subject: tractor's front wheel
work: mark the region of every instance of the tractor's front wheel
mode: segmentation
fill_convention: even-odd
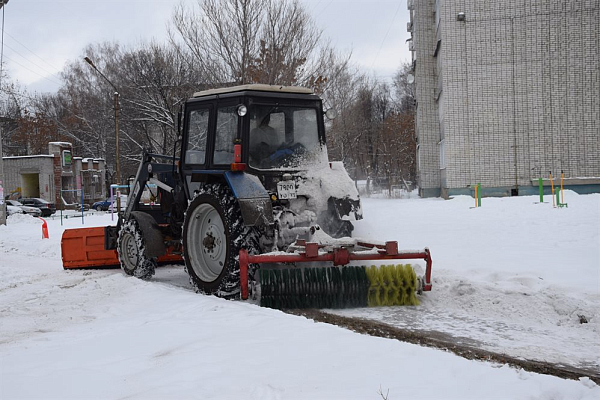
[[[220,185],[208,185],[201,193],[197,194],[190,204],[186,212],[182,235],[184,258],[190,281],[197,291],[208,294],[214,294],[220,297],[231,298],[237,296],[240,291],[239,251],[242,247],[251,248],[256,241],[255,230],[244,225],[239,206],[228,187]]]
[[[146,244],[141,230],[136,220],[133,218],[123,223],[119,232],[117,246],[117,252],[121,267],[126,274],[140,278],[145,279],[149,278],[154,275],[157,263],[155,258],[150,258],[145,255]]]

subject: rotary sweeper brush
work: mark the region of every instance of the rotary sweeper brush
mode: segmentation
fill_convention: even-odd
[[[61,244],[64,269],[120,265],[126,274],[146,279],[152,276],[158,263],[183,262],[195,291],[227,298],[256,299],[262,305],[275,308],[323,308],[418,304],[416,293],[431,290],[431,258],[428,248],[421,251],[399,251],[396,241],[377,244],[351,239],[354,220],[363,218],[358,192],[341,163],[328,161],[325,143],[324,115],[320,98],[305,88],[258,85],[248,85],[200,92],[186,102],[179,115],[179,137],[172,156],[144,153],[124,212],[120,214],[116,226],[65,230]],[[360,261],[422,259],[427,263],[424,275],[418,278],[411,265],[356,266]],[[143,194],[147,191],[155,203],[144,205]]]
[[[260,300],[260,305],[272,308],[286,309],[299,308],[337,308],[379,306],[414,305],[419,304],[416,294],[431,289],[430,279],[432,262],[429,250],[398,252],[397,242],[391,241],[384,244],[374,244],[353,240],[330,240],[335,245],[326,245],[298,240],[290,247],[291,252],[250,255],[246,249],[240,250],[239,260],[241,275],[241,298],[246,299],[251,295]],[[355,266],[346,265],[353,261],[411,259],[425,259],[426,269],[424,277],[418,277],[411,265]],[[272,266],[259,269],[259,280],[250,285],[245,277],[250,263],[270,264]],[[332,263],[332,266],[314,266],[314,263]],[[302,263],[313,264],[312,267],[301,268]],[[310,228],[312,232],[320,230],[317,226]]]

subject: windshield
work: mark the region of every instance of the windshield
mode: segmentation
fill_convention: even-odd
[[[249,158],[250,166],[260,169],[303,169],[322,161],[323,150],[319,138],[317,108],[259,105],[252,107],[250,111]]]

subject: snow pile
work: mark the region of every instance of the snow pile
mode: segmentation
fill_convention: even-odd
[[[7,225],[20,224],[37,224],[41,225],[42,221],[38,218],[32,216],[28,214],[16,213],[18,214],[13,214],[8,216],[7,219]],[[0,224],[0,229],[4,228]]]
[[[61,270],[60,235],[64,229],[81,227],[81,219],[49,220],[50,239],[42,240],[39,225],[20,222],[0,228],[0,399],[35,398],[127,398],[304,399],[309,398],[378,399],[380,389],[390,399],[415,398],[526,398],[599,399],[600,389],[592,380],[567,381],[498,365],[463,359],[450,353],[391,340],[367,336],[242,302],[228,301],[193,293],[182,267],[160,267],[150,282],[126,276],[119,270]],[[424,327],[456,332],[508,346],[517,342],[546,358],[555,356],[549,347],[579,359],[586,348],[589,362],[599,354],[598,224],[600,196],[565,196],[569,209],[555,210],[547,205],[533,205],[532,198],[484,199],[482,209],[471,209],[460,200],[364,200],[366,220],[357,222],[358,236],[384,240],[399,240],[401,249],[431,247],[434,264],[434,290],[422,297],[420,307],[369,309],[372,315],[380,314],[386,322],[420,323]],[[110,224],[110,214],[85,217],[86,227]],[[574,324],[578,312],[587,314],[588,324]]]

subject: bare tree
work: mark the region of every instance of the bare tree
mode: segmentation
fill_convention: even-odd
[[[201,84],[197,71],[189,69],[180,53],[171,46],[152,43],[138,45],[135,49],[124,50],[114,42],[87,46],[84,52],[116,87],[120,95],[119,114],[120,152],[124,177],[135,173],[142,148],[161,153],[170,153],[176,140],[176,117],[180,106]],[[115,151],[114,109],[113,94],[115,89],[85,62],[82,55],[79,59],[70,63],[63,71],[64,84],[56,95],[37,96],[36,111],[53,120],[58,133],[74,144],[76,150],[82,154],[105,158],[109,167],[114,169]]]
[[[36,96],[33,108],[26,113],[19,111],[24,117],[22,131],[37,130],[47,136],[72,141],[78,153],[106,159],[109,171],[115,160],[114,109],[113,94],[115,89],[83,61],[83,56],[89,56],[103,73],[118,89],[120,96],[120,146],[124,176],[134,173],[142,147],[161,153],[170,153],[176,141],[176,118],[179,107],[195,91],[217,86],[252,83],[310,86],[324,98],[324,107],[338,110],[338,118],[328,122],[328,139],[331,158],[343,161],[355,179],[381,180],[381,176],[391,182],[391,171],[401,171],[397,160],[400,153],[410,153],[411,144],[405,147],[407,123],[414,108],[414,94],[405,77],[410,66],[403,66],[394,79],[393,86],[379,84],[350,64],[350,54],[343,55],[334,50],[297,0],[198,0],[193,7],[183,2],[175,9],[170,27],[170,44],[144,43],[125,50],[115,42],[89,45],[82,56],[65,67],[62,74],[64,84],[56,94]]]
[[[188,65],[200,70],[210,86],[220,86],[227,84],[265,83],[267,84],[298,85],[322,84],[323,60],[320,56],[330,48],[327,42],[320,43],[322,31],[317,28],[301,4],[296,0],[198,0],[197,5],[189,7],[183,2],[175,9],[170,28],[170,39],[182,54],[186,54],[188,58]]]
[[[0,156],[17,155],[27,155],[27,146],[19,142],[19,126],[18,122],[27,106],[28,102],[28,95],[16,84],[9,81],[5,71],[3,71],[4,76],[2,80],[3,83],[0,92],[0,128],[2,131],[2,154]]]
[[[181,55],[173,47],[151,43],[134,50],[124,52],[119,60],[119,69],[115,74],[122,87],[122,99],[123,119],[132,132],[136,132],[135,137],[139,144],[156,152],[167,153],[171,150],[176,138],[176,118],[179,108],[190,95],[201,86],[199,73],[187,67]],[[136,150],[134,144],[132,151]]]
[[[403,63],[396,72],[393,77],[394,97],[396,105],[396,109],[401,112],[410,112],[414,113],[416,101],[415,94],[415,86],[407,81],[408,75],[412,72],[412,67],[410,63]]]
[[[328,140],[333,158],[343,160],[354,178],[367,180],[367,192],[376,187],[386,188],[391,192],[392,187],[408,181],[414,181],[415,174],[416,140],[414,133],[414,94],[406,79],[410,67],[405,65],[400,68],[391,86],[359,74],[353,75],[347,72],[330,93],[329,98],[338,110],[339,117],[332,123],[328,133]]]

